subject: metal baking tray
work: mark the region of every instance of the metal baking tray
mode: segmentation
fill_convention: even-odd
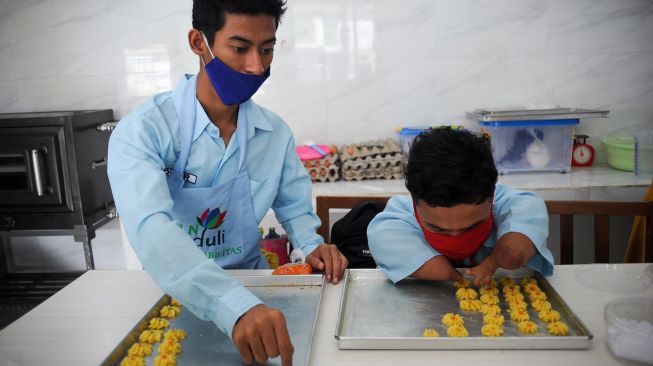
[[[481,313],[473,313],[460,310],[455,294],[455,289],[450,281],[425,281],[408,278],[395,285],[378,269],[349,269],[345,276],[335,337],[339,349],[544,349],[589,349],[592,334],[572,311],[545,278],[538,273],[525,268],[513,271],[497,270],[496,277],[506,276],[518,279],[528,276],[535,278],[540,288],[545,292],[554,309],[560,312],[561,318],[569,327],[569,334],[565,336],[551,336],[546,333],[545,323],[541,322],[532,308],[528,308],[530,317],[538,326],[538,332],[534,335],[524,335],[518,332],[516,325],[505,311],[507,307],[500,294],[502,313],[506,319],[503,337],[481,337],[480,329],[483,324]],[[446,328],[441,322],[443,315],[449,312],[454,312],[463,316],[470,337],[462,338],[447,337]],[[436,338],[421,337],[425,328],[435,328],[441,336]]]
[[[562,119],[605,118],[609,116],[609,110],[597,110],[574,108],[567,108],[560,107],[548,109],[511,109],[501,110],[477,109],[472,112],[465,113],[469,117],[482,122],[501,121],[545,120]]]
[[[294,347],[293,365],[308,365],[312,339],[324,285],[324,275],[286,275],[282,276],[262,275],[244,275],[242,276],[233,276],[267,305],[282,310],[285,316],[289,333]],[[168,329],[184,329],[189,336],[181,342],[182,351],[177,357],[177,365],[207,365],[211,364],[230,365],[246,365],[229,337],[220,331],[213,322],[201,320],[184,307],[178,317],[171,319]],[[119,365],[131,345],[138,341],[138,337],[142,331],[146,329],[150,319],[158,316],[160,308],[170,302],[170,296],[164,295],[151,310],[146,313],[142,319],[115,349],[102,365]],[[148,366],[153,365],[159,343],[153,345],[154,353],[145,359]],[[281,365],[280,357],[269,359],[265,365]]]

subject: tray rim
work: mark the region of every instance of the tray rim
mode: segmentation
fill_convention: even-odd
[[[384,279],[390,282],[380,269],[347,269],[343,279],[344,283],[342,288],[336,328],[334,337],[337,341],[339,349],[396,349],[409,350],[438,349],[465,349],[469,350],[480,349],[506,350],[511,349],[531,350],[538,349],[588,349],[591,341],[594,337],[589,329],[567,304],[542,274],[529,268],[524,267],[516,270],[508,270],[500,269],[495,272],[495,277],[513,274],[521,274],[535,277],[545,286],[547,291],[553,296],[565,313],[568,319],[573,320],[576,329],[581,331],[582,335],[559,337],[547,336],[547,342],[556,342],[556,347],[525,347],[520,345],[541,342],[544,337],[525,336],[521,337],[501,337],[497,338],[474,336],[462,338],[453,338],[447,337],[435,338],[413,337],[355,337],[342,335],[342,329],[344,325],[344,314],[351,281],[357,273],[372,275],[374,279]],[[408,345],[410,347],[399,347],[389,346],[387,341]],[[508,346],[502,346],[507,338],[511,339]],[[417,279],[408,278],[402,281],[422,281]],[[468,347],[471,343],[475,347]]]

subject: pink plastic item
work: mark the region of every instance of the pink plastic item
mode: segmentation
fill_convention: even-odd
[[[311,146],[309,145],[302,145],[296,147],[296,151],[299,157],[302,161],[319,159],[325,156]],[[331,153],[331,148],[327,145],[315,145],[327,154]]]

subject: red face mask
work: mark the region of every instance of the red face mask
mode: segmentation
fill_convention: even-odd
[[[418,214],[414,203],[413,202],[414,211],[416,219],[422,230],[428,243],[439,252],[448,258],[456,261],[460,261],[473,255],[480,248],[490,235],[493,227],[493,217],[492,213],[480,224],[476,227],[461,234],[456,236],[445,235],[426,230],[422,224]]]

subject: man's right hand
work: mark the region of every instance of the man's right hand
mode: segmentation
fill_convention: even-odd
[[[281,311],[277,309],[271,308],[263,304],[259,304],[248,311],[237,321],[233,329],[232,339],[236,347],[247,364],[252,363],[254,359],[259,363],[265,363],[268,358],[273,358],[281,355],[281,366],[292,366],[292,356],[294,351],[286,325],[285,317]]]

